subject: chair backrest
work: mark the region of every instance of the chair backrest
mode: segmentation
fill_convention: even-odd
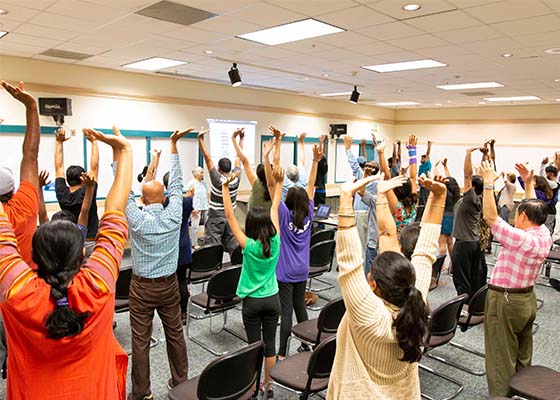
[[[310,266],[313,267],[329,266],[329,271],[332,266],[336,244],[335,240],[326,240],[315,244],[310,249]]]
[[[311,379],[321,379],[328,378],[330,375],[336,351],[336,335],[333,335],[320,343],[313,352],[309,360],[307,371],[308,376],[307,389],[308,391],[311,386]]]
[[[200,376],[197,388],[197,395],[199,400],[230,400],[239,399],[244,394],[248,392],[255,385],[258,389],[260,385],[260,377],[264,354],[264,342],[260,341],[248,345],[240,349],[224,355],[212,361],[205,367]]]
[[[488,285],[485,285],[476,292],[472,297],[469,303],[468,311],[470,315],[475,316],[480,316],[484,315],[486,297],[488,290]]]
[[[130,284],[132,277],[132,267],[127,269],[123,269],[119,271],[118,277],[116,282],[115,293],[115,299],[129,299],[129,292]]]
[[[435,261],[432,265],[432,277],[435,278],[436,282],[436,287],[435,285],[434,289],[437,288],[437,285],[439,282],[440,277],[443,266],[446,256],[446,254],[440,254],[442,255],[438,255]]]
[[[320,343],[321,333],[330,334],[336,333],[341,320],[344,315],[346,310],[344,302],[342,297],[336,299],[330,300],[322,309],[318,317],[317,322],[318,333],[316,341],[316,344]]]
[[[212,299],[229,300],[235,297],[238,284],[241,272],[241,266],[231,266],[233,267],[224,268],[217,271],[212,275],[208,283],[207,289],[207,293],[209,300]]]
[[[202,246],[196,250],[192,254],[192,263],[189,267],[190,270],[194,272],[206,272],[210,271],[215,270],[221,267],[223,258],[223,246],[217,243],[215,244],[210,244]]]
[[[311,236],[310,243],[310,247],[320,242],[327,240],[333,240],[335,235],[335,230],[333,229],[325,229],[314,232]]]
[[[241,246],[237,246],[234,250],[231,255],[231,265],[242,265],[243,257],[242,249]]]
[[[458,324],[458,321],[462,307],[468,296],[466,293],[453,298],[445,302],[438,307],[431,313],[430,326],[430,336],[444,336],[455,332]]]

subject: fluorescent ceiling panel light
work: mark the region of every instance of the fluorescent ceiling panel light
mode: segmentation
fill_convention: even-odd
[[[448,65],[431,59],[425,59],[421,60],[410,61],[395,63],[375,65],[369,66],[361,66],[363,68],[377,72],[381,73],[401,71],[420,69],[438,67],[444,67]]]
[[[554,55],[560,54],[560,48],[553,48],[545,50],[545,53],[550,54],[556,54]]]
[[[498,102],[517,101],[524,101],[537,100],[541,100],[539,97],[535,96],[514,96],[510,97],[502,97],[484,98],[484,100],[494,102]]]
[[[353,92],[350,91],[349,92],[345,92],[327,93],[321,94],[318,96],[324,97],[328,97],[345,96],[349,95]]]
[[[477,83],[467,83],[461,84],[439,85],[435,87],[445,90],[458,90],[475,89],[488,88],[492,88],[505,87],[501,84],[496,82],[481,82]]]
[[[294,22],[266,29],[240,35],[236,37],[248,40],[268,45],[275,45],[297,41],[336,33],[345,31],[346,30],[312,19],[307,19],[300,21]]]
[[[180,65],[187,64],[187,62],[183,61],[176,60],[163,58],[159,57],[155,57],[136,62],[123,65],[122,67],[138,69],[152,71],[163,69]]]
[[[8,32],[4,31],[0,31],[0,38],[6,35]]]
[[[419,103],[411,101],[403,101],[401,102],[386,102],[376,103],[377,105],[382,106],[390,107],[395,106],[403,106],[418,105]]]

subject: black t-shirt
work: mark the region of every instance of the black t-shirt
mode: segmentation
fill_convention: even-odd
[[[326,185],[327,176],[328,170],[328,163],[326,157],[323,156],[319,162],[318,163],[317,170],[317,174],[316,178],[315,187],[321,189],[325,189]]]
[[[71,192],[64,178],[56,178],[55,183],[55,192],[61,209],[69,211],[75,216],[77,222],[85,193],[85,187],[82,187],[75,191]],[[99,222],[97,211],[96,197],[98,185],[95,182],[93,196],[88,217],[87,238],[94,238],[97,234]]]

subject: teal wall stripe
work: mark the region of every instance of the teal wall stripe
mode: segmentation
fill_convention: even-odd
[[[149,165],[151,161],[151,139],[150,135],[145,137],[146,141],[146,164]]]
[[[0,133],[17,134],[25,134],[26,129],[26,125],[0,125]],[[41,134],[54,134],[58,128],[59,127],[52,127],[48,126],[46,127],[41,127]]]
[[[159,131],[137,130],[120,130],[123,136],[128,137],[146,137],[169,138],[174,131]],[[184,136],[185,138],[196,139],[199,132],[191,132]],[[111,134],[113,133],[112,129],[97,128],[95,129],[107,134]]]

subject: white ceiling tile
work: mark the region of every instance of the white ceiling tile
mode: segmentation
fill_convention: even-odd
[[[426,16],[408,20],[407,19],[406,23],[424,31],[429,33],[445,31],[455,29],[470,27],[482,25],[479,21],[462,11],[458,10],[456,11],[444,12],[444,13]]]
[[[109,47],[105,47],[95,46],[84,44],[78,44],[67,42],[57,45],[59,46],[54,47],[55,49],[79,53],[96,55],[103,53],[111,49]]]
[[[90,45],[104,47],[108,47],[114,49],[134,44],[147,39],[153,38],[153,36],[149,34],[137,31],[123,31],[113,28],[107,29],[93,30],[88,34],[80,35],[72,39],[70,43]]]
[[[449,65],[453,64],[456,55],[473,54],[473,52],[469,49],[458,46],[448,45],[445,46],[424,48],[416,50],[417,53],[421,55],[425,58],[436,59],[441,62],[445,63]]]
[[[507,53],[511,53],[515,54],[517,49],[521,46],[510,38],[498,38],[500,39],[495,39],[464,44],[463,47],[464,47],[478,54],[486,55],[490,55],[494,57],[501,57],[502,54]]]
[[[140,29],[144,32],[156,34],[163,34],[169,32],[175,31],[183,27],[181,25],[144,16],[135,14],[130,14],[123,18],[121,18],[116,21],[104,26],[107,27],[117,27],[120,29],[125,30],[129,29],[134,30]]]
[[[2,0],[2,5],[9,9],[9,5],[13,5],[32,9],[43,10],[49,7],[57,1],[55,0]]]
[[[261,57],[261,56],[266,58],[277,59],[291,57],[299,57],[300,53],[288,50],[273,46],[266,46],[264,47],[246,51],[241,54],[250,54],[254,57]]]
[[[377,25],[359,30],[357,32],[368,36],[381,41],[419,35],[424,32],[402,22],[394,22],[386,24]]]
[[[397,19],[401,20],[420,17],[419,16],[440,13],[456,9],[457,8],[444,0],[424,0],[420,2],[421,6],[419,10],[411,12],[403,9],[403,6],[411,2],[408,0],[383,0],[367,4],[367,7],[371,8]]]
[[[48,27],[62,27],[66,30],[85,33],[95,29],[104,24],[100,21],[94,22],[55,14],[44,12],[29,20],[30,23]]]
[[[217,41],[211,44],[212,46],[238,52],[261,48],[267,46],[262,44],[247,40],[239,38],[233,37],[234,38],[229,38]]]
[[[17,33],[14,32],[5,36],[0,40],[4,43],[22,44],[24,45],[45,47],[49,48],[54,47],[61,43],[61,41],[47,38],[44,38]]]
[[[37,15],[42,11],[33,8],[25,7],[20,7],[16,5],[7,3],[0,1],[0,6],[3,10],[8,11],[8,14],[0,16],[0,23],[7,19],[15,21],[25,22]]]
[[[5,50],[8,51],[13,51],[26,53],[30,55],[34,55],[42,52],[49,49],[45,46],[35,46],[5,42],[2,40],[0,40],[0,54],[3,54]]]
[[[383,42],[373,41],[366,44],[360,45],[359,50],[360,54],[371,55],[376,55],[381,54],[392,53],[400,51],[401,49]]]
[[[385,42],[389,44],[406,50],[413,50],[428,47],[432,47],[443,46],[449,43],[433,35],[427,34],[423,35],[415,36],[398,39],[390,40]]]
[[[154,3],[154,0],[117,0],[119,1],[111,0],[86,0],[87,2],[117,9],[125,10],[130,12],[134,12],[138,10],[142,9]]]
[[[86,21],[101,22],[107,23],[108,22],[124,16],[128,12],[121,10],[102,6],[78,0],[58,0],[55,4],[48,8],[46,12],[63,16],[70,17],[73,19]]]
[[[503,37],[503,34],[488,25],[483,25],[467,28],[459,29],[436,33],[435,35],[451,43],[455,43],[457,44],[474,42],[479,41],[495,39]]]
[[[15,32],[32,36],[54,38],[64,41],[70,40],[78,36],[80,34],[78,33],[65,30],[56,29],[51,27],[41,26],[27,23],[22,25],[14,31]]]
[[[342,61],[348,58],[355,56],[355,53],[349,50],[345,49],[338,48],[334,48],[326,51],[316,53],[313,57],[318,57],[334,61]],[[298,56],[299,59],[302,56]]]
[[[253,22],[258,21],[258,24],[267,27],[271,27],[305,19],[305,15],[291,11],[272,5],[264,3],[260,3],[253,6],[244,8],[238,11],[228,14],[228,17],[237,18],[243,21]]]
[[[365,45],[375,40],[367,36],[358,34],[353,32],[347,31],[324,36],[316,38],[317,41],[331,45],[336,47],[340,47],[351,48],[357,46],[361,46]]]
[[[263,29],[263,26],[250,22],[239,20],[235,18],[227,16],[218,16],[190,25],[194,28],[230,35],[238,35]]]
[[[382,54],[375,57],[384,60],[385,63],[391,63],[418,60],[422,58],[419,54],[409,51],[399,51],[401,52]],[[399,74],[402,72],[398,72]]]
[[[268,0],[267,2],[283,8],[287,9],[312,17],[333,12],[334,11],[350,8],[357,4],[350,0],[308,0],[304,1],[298,0]]]
[[[560,43],[560,30],[554,31],[534,34],[518,36],[513,36],[512,39],[524,46],[544,46],[557,47]]]
[[[493,23],[513,20],[542,15],[551,14],[552,12],[545,4],[537,0],[533,0],[529,1],[525,0],[509,0],[496,3],[488,4],[476,7],[470,7],[464,11],[485,23]]]
[[[358,6],[322,15],[319,19],[324,22],[329,23],[344,29],[351,30],[349,29],[355,30],[366,27],[379,24],[387,23],[395,21],[393,18],[389,17],[364,6]]]
[[[560,0],[540,0],[542,1],[548,5],[551,9],[558,13],[560,13]]]
[[[173,0],[174,2],[207,11],[218,14],[226,14],[258,3],[260,0],[191,0]]]
[[[279,47],[288,50],[309,54],[310,52],[311,54],[331,49],[334,47],[326,43],[320,42],[314,39],[308,39],[306,40],[302,40],[294,42],[288,43],[278,46]]]
[[[560,23],[560,17],[557,15],[549,15],[545,16],[535,17],[500,23],[492,24],[492,27],[505,34],[511,36],[536,33],[553,31],[558,30]]]
[[[18,27],[22,26],[24,23],[20,21],[11,20],[4,18],[2,18],[0,25],[0,30],[11,32],[15,31]]]
[[[231,37],[227,35],[222,33],[206,31],[206,30],[192,28],[190,27],[184,27],[177,30],[169,32],[162,34],[163,36],[177,38],[199,43],[211,43],[220,40],[226,39]]]

